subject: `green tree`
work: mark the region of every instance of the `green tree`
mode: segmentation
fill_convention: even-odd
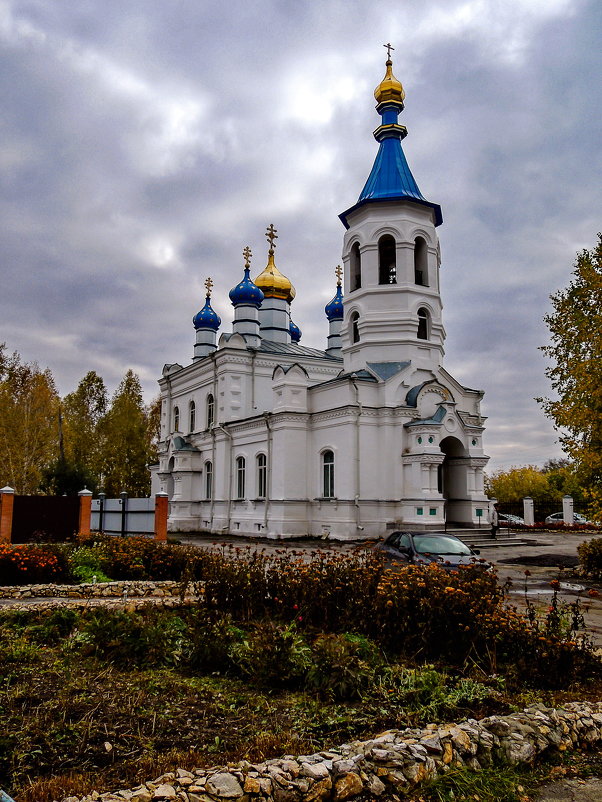
[[[126,491],[132,495],[142,496],[150,493],[150,475],[146,466],[152,459],[151,437],[146,408],[143,402],[142,391],[139,378],[129,369],[113,396],[110,408],[98,425],[102,441],[102,462],[104,478],[104,489],[108,496],[116,496],[122,491]]]
[[[94,490],[99,483],[102,470],[104,445],[100,424],[108,410],[108,393],[103,379],[94,371],[89,371],[80,381],[76,390],[65,397],[63,403],[65,461],[73,467],[74,471],[89,479],[88,488]]]
[[[48,369],[42,371],[36,363],[24,363],[16,351],[9,357],[5,351],[5,344],[0,344],[0,484],[12,486],[19,494],[32,494],[37,492],[45,469],[57,458],[59,434],[58,429],[58,418],[59,400],[52,374]]]
[[[576,475],[590,504],[590,513],[596,518],[602,517],[602,234],[599,234],[595,250],[583,250],[577,257],[569,286],[551,296],[553,312],[544,319],[550,331],[550,344],[541,348],[551,363],[545,372],[557,397],[553,399],[539,399],[545,412],[553,421],[560,434],[560,441],[566,453],[575,465]]]

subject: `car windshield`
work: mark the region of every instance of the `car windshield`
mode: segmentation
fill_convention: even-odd
[[[419,535],[414,537],[414,545],[417,553],[424,554],[452,555],[470,555],[471,553],[469,548],[459,540],[445,535],[436,536],[432,535]]]

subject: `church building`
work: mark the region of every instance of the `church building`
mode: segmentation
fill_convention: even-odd
[[[389,50],[385,76],[374,92],[381,121],[374,133],[379,146],[374,165],[356,203],[339,215],[345,229],[342,254],[343,270],[337,267],[335,295],[325,308],[325,350],[302,346],[300,329],[291,319],[294,285],[276,266],[276,231],[271,224],[266,231],[269,247],[266,268],[252,281],[250,274],[250,250],[245,248],[242,276],[228,295],[235,311],[232,331],[218,334],[221,322],[211,305],[211,281],[207,279],[205,304],[192,320],[197,334],[190,365],[166,364],[160,382],[162,402],[159,464],[152,466],[153,491],[168,493],[170,531],[203,531],[278,538],[313,536],[345,540],[381,537],[391,528],[441,529],[446,522],[471,527],[485,521],[488,503],[484,490],[483,418],[479,410],[483,392],[465,387],[443,367],[445,333],[439,282],[440,251],[436,228],[442,223],[441,207],[423,197],[405,158],[401,143],[408,131],[397,119],[404,108],[404,89],[393,73]]]

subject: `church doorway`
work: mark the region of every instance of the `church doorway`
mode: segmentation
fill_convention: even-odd
[[[440,446],[444,459],[438,470],[438,489],[445,499],[446,523],[463,523],[465,503],[468,496],[467,471],[467,452],[460,440],[452,436],[448,436],[441,441]]]

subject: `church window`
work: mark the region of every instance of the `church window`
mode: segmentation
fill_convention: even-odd
[[[175,405],[173,412],[174,431],[179,431],[180,419],[180,414],[179,407]]]
[[[211,461],[205,461],[205,498],[208,500],[212,498],[213,494],[213,466]]]
[[[417,335],[418,339],[427,340],[429,339],[429,326],[430,320],[428,311],[424,308],[420,308],[418,311],[418,328]]]
[[[265,454],[259,454],[256,459],[257,465],[257,498],[265,498],[267,494],[267,459]]]
[[[334,454],[332,450],[325,450],[322,455],[323,493],[323,498],[335,498],[334,470]]]
[[[396,246],[395,239],[390,235],[384,235],[378,240],[379,263],[379,285],[396,284]]]
[[[352,247],[350,253],[350,290],[353,291],[361,288],[361,257],[359,245],[356,241]]]
[[[360,341],[359,328],[359,312],[353,312],[350,317],[351,329],[351,337],[352,343],[356,343]]]
[[[428,286],[428,261],[427,244],[423,237],[418,236],[415,240],[414,247],[414,264],[415,284],[423,286]]]
[[[214,397],[211,393],[207,395],[206,406],[206,410],[207,428],[211,428],[214,422],[214,414],[215,408]]]
[[[246,466],[245,457],[239,456],[236,460],[236,495],[237,499],[245,499],[245,476]]]
[[[196,426],[196,405],[194,400],[191,400],[189,406],[189,429],[190,433],[194,433]]]

